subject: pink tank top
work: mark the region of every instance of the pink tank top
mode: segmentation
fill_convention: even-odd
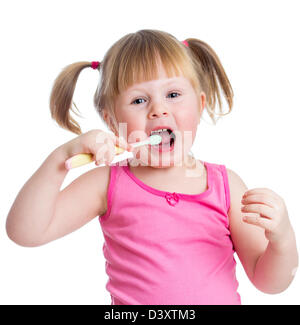
[[[227,174],[225,166],[204,162],[207,172],[208,189],[200,194],[194,194],[170,193],[156,189],[147,185],[137,178],[130,170],[129,166],[111,165],[110,170],[110,179],[107,196],[107,212],[99,218],[105,241],[103,247],[103,251],[106,262],[106,272],[109,278],[105,288],[110,292],[112,304],[125,305],[241,305],[241,300],[237,289],[239,284],[236,278],[236,262],[233,255],[235,251],[231,240],[227,213],[230,205],[230,197]]]

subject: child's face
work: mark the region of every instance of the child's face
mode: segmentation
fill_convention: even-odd
[[[181,166],[186,158],[194,140],[202,112],[205,105],[205,94],[202,92],[199,99],[189,80],[182,76],[176,77],[168,78],[162,65],[159,66],[159,79],[136,84],[121,93],[116,100],[115,112],[119,129],[120,129],[119,123],[127,123],[127,139],[128,143],[132,143],[144,140],[151,134],[151,130],[158,126],[168,126],[172,129],[176,136],[174,150],[165,152],[161,152],[154,150],[149,146],[139,147],[140,154],[135,157],[145,165],[153,165],[153,161],[160,161],[158,166],[171,166],[176,163],[176,166]],[[117,134],[126,137],[126,134]]]

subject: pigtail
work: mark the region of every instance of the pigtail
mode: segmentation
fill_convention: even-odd
[[[193,56],[200,65],[201,72],[200,73],[200,81],[204,88],[207,98],[208,107],[208,112],[211,117],[213,117],[213,114],[219,115],[214,112],[216,103],[216,97],[217,97],[219,106],[222,113],[222,105],[219,88],[217,78],[224,94],[226,100],[229,107],[229,112],[223,115],[229,114],[232,108],[233,104],[233,90],[223,67],[217,55],[213,49],[209,45],[202,41],[194,38],[190,38],[186,40],[188,43],[188,47],[191,51]]]
[[[50,97],[50,109],[52,118],[63,128],[68,130],[78,135],[82,134],[81,128],[77,122],[71,117],[70,110],[78,116],[80,116],[73,110],[72,102],[79,113],[79,111],[75,104],[72,100],[77,80],[81,71],[87,67],[91,67],[95,69],[100,69],[100,64],[95,65],[96,62],[90,62],[84,61],[82,62],[77,62],[69,65],[65,67],[57,77],[54,82]]]

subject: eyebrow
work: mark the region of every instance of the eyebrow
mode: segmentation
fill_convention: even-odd
[[[174,83],[176,83],[180,81],[180,80],[176,78],[177,79],[172,79],[166,82],[162,85],[161,84],[162,88],[164,86],[168,86]],[[135,87],[129,90],[130,92],[135,91],[139,91],[143,90],[142,91],[146,89],[143,87],[138,86],[136,87]]]

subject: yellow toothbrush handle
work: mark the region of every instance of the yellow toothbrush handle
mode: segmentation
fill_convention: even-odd
[[[115,146],[115,154],[117,155],[122,153],[126,150],[117,146]]]
[[[69,170],[73,168],[79,167],[86,164],[90,163],[94,161],[93,154],[89,153],[90,154],[82,153],[74,156],[65,161],[65,166],[67,170]],[[122,153],[126,150],[115,145],[115,154],[117,155]]]

